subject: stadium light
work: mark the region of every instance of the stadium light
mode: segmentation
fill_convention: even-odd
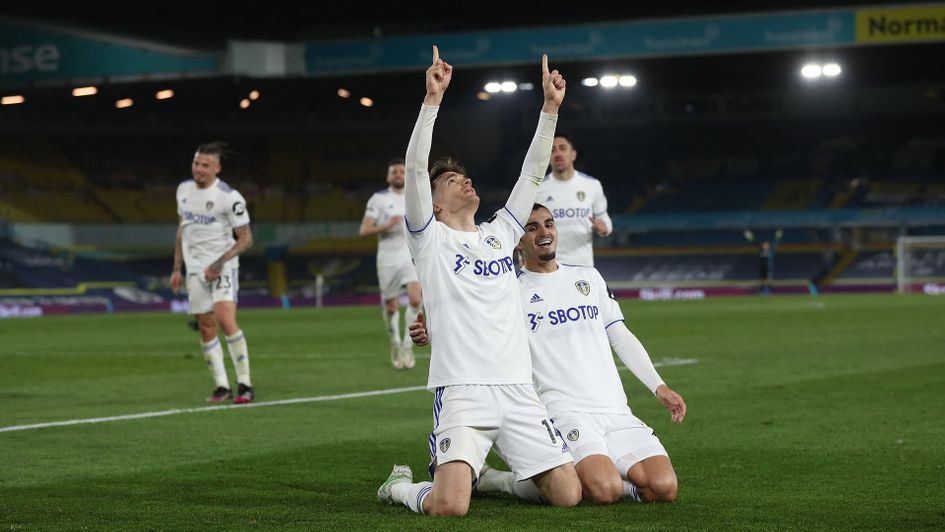
[[[248,94],[249,100],[254,101],[258,100],[260,96],[260,92],[257,90],[253,90]]]
[[[489,82],[484,86],[486,93],[497,93],[501,91],[501,84],[497,82]]]
[[[842,70],[839,64],[835,63],[827,63],[822,68],[822,72],[824,76],[830,77],[834,77],[839,76]]]
[[[588,78],[584,78],[581,83],[585,86],[590,87],[594,87],[598,86],[599,82],[598,78],[590,77]]]
[[[9,96],[3,96],[0,100],[0,105],[10,105],[21,104],[25,102],[24,96],[20,95],[11,95]]]
[[[618,77],[614,75],[605,75],[600,78],[600,85],[605,88],[612,88],[617,86],[619,82]]]
[[[534,89],[534,84],[532,83],[519,83],[517,87],[519,89],[517,90],[526,91],[530,91]]]
[[[367,97],[361,97],[359,101],[360,104],[365,107],[371,107],[375,104],[374,103],[372,99]]]
[[[486,101],[490,99],[491,97],[490,93],[489,93],[485,91],[480,91],[477,95],[478,100]]]
[[[133,106],[133,99],[129,98],[121,99],[115,102],[115,107],[119,109],[128,108]]]
[[[637,78],[632,75],[621,75],[618,80],[620,86],[628,88],[637,85]]]
[[[506,81],[501,83],[501,92],[511,93],[517,91],[517,84],[513,81]]]
[[[162,90],[157,92],[155,96],[157,100],[162,100],[169,99],[174,97],[174,91],[170,89],[165,89],[167,90]]]
[[[239,106],[242,109],[247,109],[250,105],[250,99],[246,98],[245,98],[240,101]]]
[[[85,87],[77,87],[72,90],[72,95],[75,97],[88,96],[97,94],[98,90],[96,86],[87,86]]]
[[[351,95],[350,91],[347,90],[343,88],[339,88],[337,91],[337,95],[342,98],[348,99]]]
[[[804,65],[800,72],[803,77],[807,79],[816,79],[822,75],[822,69],[820,65],[811,63]]]

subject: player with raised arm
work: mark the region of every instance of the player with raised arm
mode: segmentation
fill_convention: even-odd
[[[409,466],[395,466],[388,480],[377,490],[380,501],[402,503],[415,512],[439,516],[458,516],[467,514],[473,485],[491,447],[511,466],[516,479],[535,481],[516,483],[555,506],[574,506],[581,500],[581,486],[571,461],[532,384],[530,357],[520,301],[508,296],[518,290],[511,253],[522,234],[549,159],[558,110],[565,93],[565,81],[557,71],[548,71],[547,55],[542,58],[543,105],[534,137],[525,158],[521,174],[504,207],[486,222],[477,226],[474,219],[480,200],[464,169],[452,161],[438,162],[429,173],[427,167],[433,128],[443,95],[452,78],[453,68],[439,57],[437,47],[433,48],[433,65],[426,71],[426,94],[407,149],[405,229],[409,232],[408,243],[424,293],[424,302],[431,332],[438,338],[432,346],[428,388],[434,391],[434,427],[430,437],[432,482],[414,483]]]
[[[402,225],[405,206],[404,199],[404,160],[396,159],[388,163],[387,188],[372,195],[368,202],[365,214],[359,229],[359,236],[378,236],[378,246],[376,263],[383,308],[384,323],[389,335],[391,348],[391,363],[395,369],[412,369],[415,364],[408,328],[419,312],[421,301],[421,288],[411,259]],[[399,303],[400,296],[405,290],[408,296],[408,304],[405,315],[404,334],[401,339]]]
[[[677,477],[667,454],[654,431],[631,413],[611,351],[615,351],[620,359],[671,413],[671,421],[682,422],[687,408],[682,397],[664,384],[639,340],[627,329],[619,306],[596,268],[560,265],[556,260],[556,221],[548,209],[536,203],[518,247],[524,257],[524,267],[519,276],[520,292],[532,356],[534,378],[538,392],[573,455],[585,496],[596,503],[611,503],[626,495],[638,501],[673,501],[677,493]],[[480,475],[477,491],[502,491],[518,495],[512,473],[486,467]],[[422,345],[427,339],[421,320],[410,328],[414,340]]]
[[[186,285],[190,307],[189,312],[197,316],[205,360],[217,387],[206,401],[217,402],[232,399],[238,404],[251,402],[255,396],[250,380],[249,357],[245,336],[236,322],[238,291],[238,256],[252,246],[253,238],[245,200],[240,193],[218,178],[226,145],[221,142],[212,142],[198,146],[192,162],[192,179],[182,182],[176,191],[177,208],[180,219],[176,237],[174,263],[170,281],[172,290],[177,293],[182,281],[182,265],[186,265]],[[218,337],[218,326],[223,330],[237,375],[238,388],[236,398],[232,394],[224,362],[223,350]]]
[[[554,215],[560,235],[560,244],[558,248],[558,260],[560,264],[594,266],[593,243],[593,235],[608,236],[614,228],[607,212],[608,204],[600,181],[576,169],[574,165],[577,155],[571,136],[559,132],[555,137],[551,160],[551,171],[544,179],[539,189],[538,202],[544,204]]]

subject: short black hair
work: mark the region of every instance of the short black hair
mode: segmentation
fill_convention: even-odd
[[[437,186],[437,182],[438,178],[448,173],[456,173],[464,176],[469,177],[465,168],[456,161],[450,157],[446,157],[438,160],[434,163],[430,170],[431,193],[435,193]]]
[[[216,155],[222,164],[224,159],[230,151],[228,144],[222,141],[211,141],[213,142],[204,143],[199,145],[196,150],[198,154]]]
[[[387,166],[388,168],[392,166],[399,165],[405,165],[405,163],[404,159],[399,158],[395,158],[388,161]]]
[[[532,211],[533,212],[539,209],[545,209],[549,211],[550,213],[550,209],[544,205],[537,202],[533,204]]]
[[[563,138],[568,141],[572,149],[576,149],[575,144],[570,134],[562,131],[559,131],[554,134],[554,138]]]

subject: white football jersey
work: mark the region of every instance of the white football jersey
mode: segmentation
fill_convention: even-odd
[[[531,351],[535,385],[541,399],[552,417],[567,411],[576,411],[596,413],[630,413],[626,395],[615,363],[606,331],[607,327],[624,319],[619,306],[597,270],[592,267],[565,266],[559,264],[559,269],[551,273],[538,273],[522,270],[519,276],[520,292]]]
[[[396,266],[411,260],[403,227],[396,225],[384,232],[378,234],[377,268]],[[403,218],[405,214],[405,195],[393,192],[388,188],[375,193],[369,199],[365,213],[365,217],[373,219],[377,225],[383,225],[389,222],[392,217],[398,216]]]
[[[607,200],[604,195],[601,183],[596,179],[577,170],[571,179],[564,181],[554,178],[551,173],[546,176],[540,186],[535,201],[545,206],[552,212],[558,232],[557,255],[559,264],[593,266],[593,234],[590,218],[601,216],[607,212]]]
[[[205,189],[198,188],[194,180],[190,179],[181,183],[178,187],[176,195],[178,212],[182,229],[182,245],[183,257],[188,273],[201,272],[231,248],[235,242],[233,230],[250,222],[245,200],[241,194],[219,179]],[[234,257],[225,263],[224,268],[239,268],[238,257]]]
[[[479,225],[476,232],[456,231],[431,217],[422,228],[409,230],[408,244],[423,292],[432,351],[427,388],[456,385],[532,384],[531,365],[521,304],[517,297],[518,286],[512,251],[525,230],[507,210],[502,209],[488,222]]]

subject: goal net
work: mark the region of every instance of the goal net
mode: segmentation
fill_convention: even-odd
[[[940,236],[898,237],[896,252],[897,252],[896,275],[897,289],[899,293],[922,292],[939,295],[945,295],[945,235]]]

